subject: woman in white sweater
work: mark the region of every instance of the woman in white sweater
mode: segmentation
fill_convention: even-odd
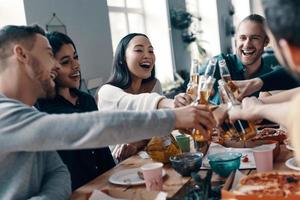
[[[112,74],[107,83],[101,87],[98,93],[98,108],[102,110],[112,109],[119,110],[136,110],[143,111],[164,108],[172,108],[178,105],[173,99],[169,99],[162,95],[162,89],[159,80],[155,78],[155,71],[154,67],[155,61],[155,56],[153,48],[147,36],[139,33],[131,33],[120,40],[115,55],[113,65]],[[130,156],[135,154],[140,150],[145,147],[148,141],[140,141],[131,144],[119,145],[114,149],[113,154],[116,159],[120,161]],[[190,101],[189,96],[183,94],[178,96],[176,100],[177,102]],[[206,107],[202,106],[204,111],[208,111]],[[204,122],[202,126],[206,126]]]

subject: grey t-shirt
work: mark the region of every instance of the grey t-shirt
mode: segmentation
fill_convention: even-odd
[[[98,111],[80,114],[76,113],[72,114],[59,114],[51,115],[37,111],[33,108],[26,105],[16,100],[10,99],[0,94],[0,199],[68,199],[70,192],[69,174],[55,152],[44,152],[49,151],[68,149],[89,148],[101,147],[113,144],[131,142],[149,138],[152,136],[159,136],[167,134],[173,129],[175,121],[175,116],[173,112],[169,110],[164,110],[149,112],[115,112],[111,111],[101,112]]]

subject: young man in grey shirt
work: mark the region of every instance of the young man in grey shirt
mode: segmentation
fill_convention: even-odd
[[[215,122],[207,106],[190,106],[177,109],[148,112],[114,112],[110,111],[104,112],[95,111],[90,113],[51,115],[39,112],[32,107],[38,98],[52,97],[55,93],[54,86],[54,80],[60,67],[53,56],[51,48],[41,28],[37,26],[6,26],[0,30],[0,199],[68,199],[70,194],[70,179],[66,168],[53,150],[88,148],[106,146],[110,144],[124,143],[148,138],[155,135],[159,136],[168,133],[176,128],[198,128],[204,131],[215,126]]]

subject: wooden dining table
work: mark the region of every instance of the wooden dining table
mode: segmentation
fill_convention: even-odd
[[[155,162],[150,159],[143,159],[139,156],[135,155],[125,160],[112,169],[101,175],[95,179],[83,186],[79,188],[72,193],[71,200],[87,200],[91,194],[95,189],[105,191],[110,194],[116,193],[116,197],[122,197],[122,193],[125,197],[129,194],[131,199],[153,199],[157,196],[158,192],[150,192],[146,191],[145,185],[131,186],[124,186],[112,184],[108,181],[109,177],[113,174],[122,170],[141,167],[143,164],[148,163]],[[163,192],[167,193],[167,197],[170,198],[180,199],[180,195],[184,195],[183,189],[186,185],[190,184],[192,180],[191,177],[183,177],[174,170],[169,164],[165,164],[164,169],[167,175],[164,177],[163,188]],[[293,156],[293,152],[287,149],[283,143],[280,147],[280,152],[279,156],[275,159],[274,164],[273,170],[280,171],[292,171],[285,164],[286,161]],[[226,182],[226,178],[221,177],[214,173],[211,180],[212,184],[216,183],[217,184]],[[246,170],[239,170],[245,174],[251,174],[257,171],[254,169],[250,169]],[[206,174],[207,170],[200,170],[199,174]]]

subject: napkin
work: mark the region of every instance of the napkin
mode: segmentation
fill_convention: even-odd
[[[143,159],[149,159],[150,158],[149,154],[145,151],[142,151],[138,152],[138,155]]]
[[[115,198],[110,196],[103,192],[99,190],[95,189],[89,199],[90,200],[125,200],[127,199],[119,198]],[[154,200],[166,200],[167,198],[168,193],[167,195],[167,193],[162,191],[158,192],[154,191],[158,194],[156,196],[154,195],[155,196]],[[131,199],[134,198],[135,199],[139,198],[135,196],[136,197],[132,197],[132,198],[128,197],[128,194],[127,197],[130,198]]]
[[[114,198],[106,194],[99,190],[93,190],[93,192],[89,199],[90,200],[125,200],[127,199]]]

